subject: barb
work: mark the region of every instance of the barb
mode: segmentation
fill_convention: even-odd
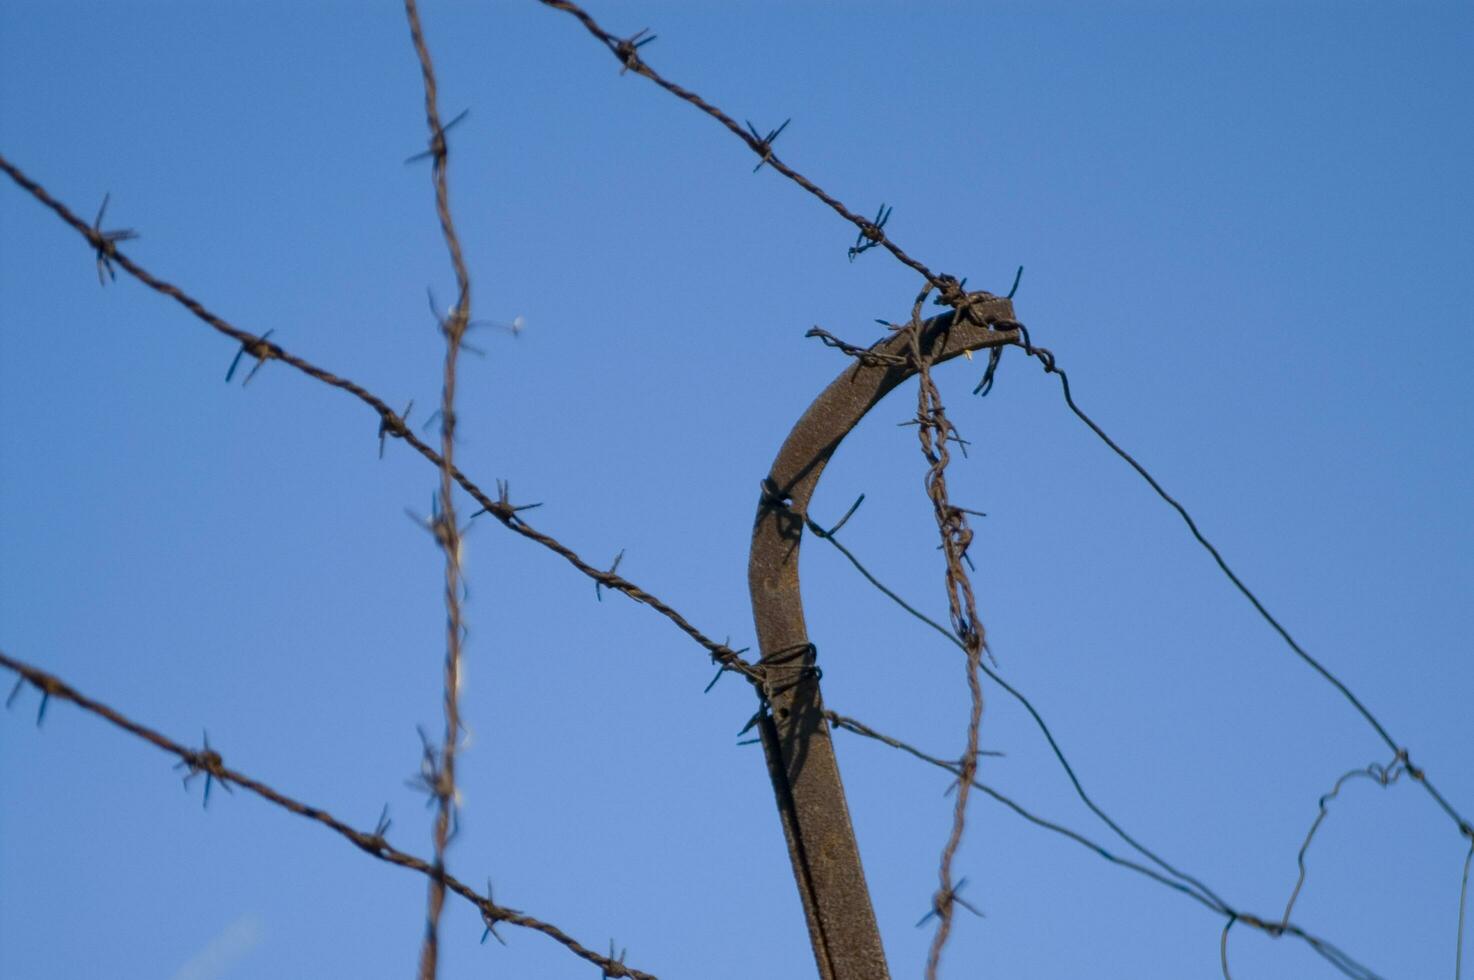
[[[381,861],[433,878],[438,874],[430,862],[390,846],[383,836],[388,827],[386,809],[373,834],[358,830],[322,809],[296,800],[243,773],[225,766],[219,753],[211,749],[195,750],[176,742],[166,736],[85,695],[52,674],[0,652],[0,665],[14,672],[48,696],[67,701],[174,756],[193,770],[205,772],[223,785],[234,784],[276,806],[328,828]],[[583,945],[555,925],[493,902],[449,874],[443,874],[447,888],[476,906],[484,917],[542,933],[585,960],[604,969],[609,976],[654,980],[654,976],[615,962]]]
[[[455,404],[458,359],[471,317],[471,283],[450,207],[447,175],[448,147],[438,110],[437,81],[415,0],[405,0],[405,11],[415,52],[421,67],[436,211],[457,284],[457,302],[441,328],[446,340],[440,412],[440,503],[433,530],[444,555],[444,600],[446,611],[446,649],[443,685],[444,734],[438,762],[430,766],[436,803],[433,868],[427,903],[426,931],[420,959],[420,980],[434,980],[437,974],[439,921],[445,897],[445,853],[451,836],[457,797],[455,775],[456,751],[461,732],[459,705],[463,627],[461,606],[461,533],[456,521],[454,494]],[[451,122],[452,126],[466,116],[464,112]]]
[[[776,128],[768,131],[766,135],[760,136],[758,131],[750,120],[746,121],[747,129],[753,141],[755,151],[759,152],[761,158],[759,162],[753,169],[754,174],[772,159],[772,145],[791,122],[790,117]]]
[[[383,460],[385,446],[388,436],[393,434],[388,418],[381,418],[378,434],[379,438],[379,459]],[[399,416],[400,421],[406,424],[413,409],[414,402],[412,398],[406,406],[405,410]]]
[[[892,213],[892,208],[882,203],[874,220],[861,227],[857,235],[854,245],[847,250],[849,259],[852,263],[858,256],[880,244],[884,239],[884,227]]]
[[[254,358],[256,362],[243,380],[242,388],[248,385],[262,367],[273,355],[271,345],[266,342],[275,329],[268,329],[256,342],[243,342],[228,370],[225,379],[226,383],[230,383],[243,358],[248,354]],[[383,428],[381,423],[381,434]]]
[[[986,676],[1014,698],[1028,713],[1045,738],[1078,797],[1088,809],[1125,843],[1138,853],[1180,882],[1184,890],[1209,907],[1227,907],[1225,902],[1211,889],[1197,878],[1179,870],[1130,835],[1094,801],[1084,787],[1049,726],[1031,700],[985,663],[980,663],[980,669]],[[935,631],[955,646],[966,652],[959,639],[943,626],[915,608],[877,578],[859,559],[855,554],[834,536],[806,517],[808,528],[839,550],[870,584],[905,611]]]
[[[176,770],[183,769],[187,772],[183,778],[183,785],[187,788],[194,779],[201,775],[205,776],[204,790],[202,796],[202,808],[207,808],[212,784],[217,781],[217,774],[221,771],[223,764],[221,755],[212,749],[207,732],[203,732],[203,748],[188,758],[183,759],[174,766]],[[233,792],[228,781],[219,778],[220,785],[229,792]]]
[[[614,559],[608,571],[608,574],[614,574],[617,570],[625,554],[625,549],[621,549]],[[595,581],[595,588],[596,600],[602,603],[602,583]]]
[[[1332,944],[1289,922],[1270,922],[1256,916],[1239,911],[1210,893],[1205,894],[1148,867],[1113,854],[1100,844],[1077,832],[1035,814],[986,784],[974,779],[973,786],[1029,822],[1074,841],[1111,863],[1135,872],[1193,900],[1211,912],[1228,916],[1232,922],[1242,922],[1275,937],[1290,935],[1305,942],[1342,972],[1352,976],[1373,978],[1378,976]],[[824,717],[834,726],[899,750],[960,778],[960,764],[927,753],[906,742],[882,733],[855,719],[827,710]],[[922,922],[932,917],[929,913]]]
[[[969,902],[960,897],[960,893],[969,881],[964,876],[956,884],[944,900],[934,897],[932,907],[928,912],[919,919],[914,926],[918,928],[933,918],[939,917],[942,913],[942,907],[954,904],[961,906],[979,918],[982,918],[986,915]]]
[[[627,954],[627,948],[621,948],[617,956],[615,954],[615,941],[611,937],[609,948],[609,958],[611,962],[623,968],[623,963],[624,959]],[[603,978],[608,978],[615,975],[606,970],[602,974]]]
[[[940,535],[946,564],[945,581],[953,631],[966,652],[966,676],[970,697],[970,709],[966,732],[966,746],[959,765],[952,828],[939,860],[939,886],[932,902],[938,922],[928,956],[926,974],[928,980],[936,979],[942,953],[951,929],[957,886],[952,883],[952,864],[964,833],[967,806],[978,763],[980,728],[984,705],[979,672],[986,646],[985,633],[978,616],[973,588],[963,563],[973,539],[966,511],[951,504],[944,474],[951,457],[946,445],[950,437],[961,441],[942,404],[940,393],[931,376],[931,356],[923,352],[921,309],[931,291],[930,284],[917,296],[909,323],[911,356],[918,373],[918,403],[916,420],[922,453],[929,465],[926,483]]]
[[[448,146],[445,136],[462,121],[469,116],[470,110],[466,109],[457,115],[448,122],[432,131],[429,148],[406,158],[405,163],[408,164],[431,158],[443,158],[448,151]]]
[[[746,129],[732,117],[694,92],[665,78],[640,57],[633,42],[646,32],[624,39],[603,28],[586,10],[570,0],[538,0],[545,6],[568,13],[580,22],[589,33],[602,42],[622,64],[621,74],[630,71],[645,77],[664,90],[693,106],[715,120],[745,144],[760,160],[757,170],[766,164],[824,203],[852,225],[874,246],[883,247],[898,260],[921,275],[927,283],[938,290],[943,303],[956,306],[966,301],[956,277],[935,272],[907,253],[880,230],[883,220],[872,221],[852,211],[842,202],[773,154],[771,143],[782,130],[782,126],[762,138],[750,124]]]
[[[1375,731],[1391,751],[1402,758],[1411,777],[1420,783],[1463,834],[1474,834],[1474,828],[1437,790],[1426,778],[1424,771],[1414,766],[1408,757],[1408,750],[1394,739],[1383,725],[1346,684],[1301,646],[1227,563],[1218,549],[1206,538],[1187,509],[1166,491],[1145,467],[1115,441],[1074,402],[1067,374],[1060,368],[1051,350],[1033,346],[1027,328],[1019,323],[1017,338],[1013,341],[1029,356],[1038,359],[1045,372],[1059,377],[1064,400],[1072,413],[1090,428],[1103,443],[1142,477],[1159,497],[1178,513],[1195,539],[1210,555],[1220,570],[1294,653],[1340,693]]]
[[[444,466],[443,456],[417,436],[402,417],[381,398],[352,381],[336,375],[283,349],[280,345],[232,325],[178,287],[153,276],[118,250],[111,256],[118,266],[154,291],[171,298],[216,331],[243,344],[257,345],[269,356],[318,381],[348,393],[371,408],[380,418],[381,432],[405,442],[438,469]],[[587,577],[655,610],[707,651],[713,661],[758,682],[762,676],[730,646],[716,642],[663,601],[623,577],[596,568],[552,536],[536,530],[520,518],[512,505],[492,498],[453,464],[450,469],[452,479],[488,513],[514,532],[554,552]],[[97,247],[92,228],[0,154],[0,170]]]
[[[116,281],[116,273],[111,261],[116,251],[116,242],[136,239],[141,236],[133,229],[125,229],[104,231],[101,226],[107,208],[110,201],[110,193],[106,193],[90,230],[96,242],[96,261],[99,284],[104,286],[107,281]],[[103,278],[106,272],[107,279]]]

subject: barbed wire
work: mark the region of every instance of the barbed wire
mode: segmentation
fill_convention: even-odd
[[[29,682],[42,696],[38,725],[51,698],[67,701],[180,759],[191,775],[202,774],[225,785],[238,785],[283,809],[326,826],[373,857],[432,878],[435,873],[432,863],[395,848],[383,838],[387,822],[382,818],[373,834],[352,827],[322,808],[299,801],[250,776],[225,766],[219,752],[208,747],[193,750],[85,695],[55,675],[0,651],[0,664],[18,675],[17,685],[7,702],[13,701],[21,684]],[[1082,834],[1037,815],[985,783],[975,780],[973,786],[1031,823],[1079,843],[1107,861],[1140,874],[1211,909],[1273,935],[1289,935],[1301,939],[1335,964],[1331,951],[1339,952],[1339,961],[1355,963],[1335,946],[1287,920],[1271,921],[1238,911],[1220,900],[1210,898],[1150,868],[1111,853],[1107,848]],[[577,942],[560,928],[520,911],[497,903],[447,872],[445,879],[448,890],[464,898],[479,910],[489,930],[502,921],[545,934],[580,957],[606,970],[606,976],[644,978],[653,976],[622,964],[621,958],[603,956]],[[959,763],[936,757],[858,720],[835,711],[825,709],[824,716],[834,726],[901,751],[921,761],[960,776]],[[1468,866],[1466,862],[1464,883],[1467,888]],[[1376,976],[1368,971],[1351,975]]]
[[[851,258],[869,248],[882,247],[903,264],[917,272],[932,287],[938,290],[940,302],[957,307],[966,301],[963,283],[953,276],[935,272],[905,251],[888,236],[883,227],[891,212],[883,205],[875,220],[867,219],[775,155],[771,144],[788,124],[788,121],[761,137],[750,121],[744,129],[734,118],[693,91],[665,78],[644,60],[639,49],[654,39],[645,29],[629,37],[621,37],[605,29],[584,9],[570,0],[538,0],[545,6],[568,13],[579,21],[589,33],[602,42],[621,64],[621,74],[632,72],[648,79],[661,88],[709,116],[735,136],[760,158],[759,167],[767,165],[822,202],[859,230],[857,245],[850,250]]]
[[[53,674],[10,656],[0,649],[0,665],[18,674],[17,690],[26,681],[42,693],[43,707],[52,699],[67,701],[165,752],[176,756],[187,770],[187,780],[201,774],[221,784],[238,786],[282,809],[325,826],[377,859],[418,873],[432,880],[443,879],[446,888],[476,906],[488,927],[506,923],[542,933],[581,958],[602,968],[607,976],[652,980],[656,977],[591,950],[553,924],[496,902],[428,861],[393,847],[384,838],[385,821],[382,817],[375,834],[356,829],[320,807],[301,802],[244,773],[226,766],[220,753],[207,745],[202,749],[192,749],[131,718],[111,706],[91,698]]]
[[[458,359],[471,317],[471,282],[448,200],[448,146],[439,113],[436,76],[415,0],[405,0],[405,14],[422,75],[436,211],[457,284],[457,302],[440,326],[446,341],[439,419],[441,433],[439,507],[429,526],[444,556],[444,602],[446,610],[446,648],[443,685],[444,736],[437,761],[426,746],[426,780],[435,795],[436,811],[433,833],[433,868],[427,900],[426,928],[420,959],[419,980],[435,980],[438,968],[438,934],[445,893],[445,852],[449,843],[457,799],[455,768],[457,747],[462,729],[459,705],[463,625],[460,603],[461,581],[461,531],[456,518],[453,477],[456,424],[455,403]]]
[[[984,628],[978,616],[974,591],[965,564],[973,537],[965,510],[950,503],[945,474],[950,458],[947,442],[962,439],[945,411],[939,391],[931,375],[932,357],[923,351],[921,310],[932,288],[929,284],[916,298],[908,325],[910,357],[918,377],[916,422],[921,451],[928,464],[926,487],[940,536],[945,565],[945,584],[953,632],[964,649],[970,702],[965,748],[958,765],[952,826],[938,864],[939,887],[932,901],[938,924],[927,956],[926,973],[928,980],[937,978],[941,957],[951,930],[957,888],[952,881],[952,865],[965,831],[967,807],[978,764],[980,732],[984,703],[979,674],[986,643]]]
[[[277,360],[326,385],[346,392],[370,407],[380,418],[379,434],[402,440],[437,468],[444,467],[443,456],[417,436],[411,427],[382,399],[354,381],[338,376],[286,350],[279,344],[235,326],[206,308],[201,302],[171,283],[156,278],[117,248],[114,242],[86,223],[0,153],[0,170],[82,235],[102,255],[149,288],[178,302],[204,323],[241,344],[243,351],[259,360]],[[665,602],[624,577],[592,565],[554,537],[530,526],[518,513],[532,505],[515,505],[508,499],[507,484],[498,484],[498,496],[493,498],[454,465],[448,466],[452,479],[482,507],[471,518],[486,512],[510,530],[552,551],[602,587],[615,590],[659,613],[707,651],[713,662],[760,684],[762,672],[727,644],[715,641]]]
[[[599,570],[552,536],[532,528],[519,514],[533,505],[512,504],[506,483],[498,481],[498,496],[493,499],[449,460],[420,439],[385,401],[361,385],[322,368],[267,339],[271,331],[259,336],[229,323],[180,288],[152,275],[118,249],[116,242],[138,237],[102,230],[99,221],[87,224],[1,154],[0,170],[85,237],[96,250],[99,264],[113,274],[114,264],[150,288],[175,300],[206,324],[241,344],[236,361],[248,354],[257,360],[252,375],[268,360],[279,361],[318,381],[346,392],[373,408],[380,418],[379,435],[402,439],[482,505],[473,517],[488,513],[509,529],[559,555],[601,587],[612,589],[656,610],[704,648],[722,670],[742,674],[761,691],[765,673],[725,643],[717,643],[663,601],[611,570]],[[439,762],[430,769],[431,789],[444,808],[444,823],[437,812],[435,840],[440,857],[426,869],[443,868],[443,848],[453,834],[455,789],[452,769],[444,765],[448,751],[453,764],[455,742],[461,727],[454,703],[458,693],[459,649],[463,628],[459,614],[459,533],[442,484],[436,512],[427,524],[447,557],[446,595],[448,644],[446,662],[447,735]],[[440,879],[432,873],[426,933],[420,976],[434,976],[437,949],[435,924],[445,888],[470,896],[475,893],[446,875],[443,887],[436,887]],[[442,447],[446,447],[444,417],[455,418],[442,407]]]
[[[433,863],[386,848],[386,852],[406,859],[381,858],[428,875],[433,895],[438,884],[441,894],[447,887],[481,907],[491,926],[502,920],[539,929],[557,938],[563,935],[552,927],[540,928],[533,919],[522,923],[502,913],[512,912],[485,899],[485,907],[476,893],[444,872],[444,829],[453,814],[454,784],[454,748],[460,728],[456,698],[461,632],[459,606],[459,529],[454,520],[452,485],[459,485],[482,506],[473,517],[486,512],[510,529],[560,555],[582,573],[595,581],[596,589],[610,588],[651,606],[707,650],[722,672],[733,670],[758,683],[762,691],[763,666],[750,664],[726,644],[713,641],[668,605],[616,574],[618,560],[606,571],[594,567],[552,537],[532,529],[518,514],[530,505],[513,506],[502,483],[494,500],[455,467],[453,458],[455,361],[469,317],[470,284],[450,214],[444,176],[446,157],[445,133],[460,117],[443,127],[439,122],[433,71],[420,27],[414,0],[406,0],[405,5],[426,86],[426,118],[431,134],[430,151],[436,190],[437,210],[461,293],[448,323],[442,323],[447,335],[446,373],[442,388],[441,427],[442,445],[439,453],[414,435],[403,419],[367,389],[309,363],[268,340],[271,330],[259,336],[240,329],[214,315],[183,291],[148,274],[119,251],[117,242],[138,237],[132,229],[105,231],[100,227],[108,198],[91,226],[84,223],[1,156],[0,165],[13,180],[83,234],[96,251],[99,279],[116,277],[115,264],[154,290],[171,297],[207,324],[241,344],[236,362],[249,354],[255,361],[247,380],[269,360],[279,360],[324,383],[351,393],[379,413],[381,442],[388,435],[403,439],[437,468],[441,476],[440,508],[435,520],[447,520],[448,532],[431,525],[446,556],[448,642],[446,664],[446,737],[438,769],[442,778],[449,769],[448,792],[441,792],[439,779],[435,782],[441,805],[437,818],[436,851]],[[937,893],[938,932],[927,972],[932,975],[950,924],[951,903],[960,902],[950,878],[950,861],[964,826],[967,788],[974,786],[998,799],[994,792],[976,781],[977,732],[982,708],[981,691],[976,679],[980,670],[1020,700],[1039,725],[1082,800],[1121,838],[1169,874],[1112,856],[1084,837],[1031,815],[1006,799],[999,799],[1030,820],[1069,836],[1105,857],[1137,871],[1191,897],[1208,908],[1229,915],[1220,941],[1224,975],[1228,975],[1227,938],[1229,929],[1239,921],[1275,935],[1294,935],[1306,942],[1347,976],[1375,976],[1331,944],[1305,932],[1288,920],[1305,877],[1304,855],[1326,814],[1325,805],[1350,775],[1365,774],[1377,779],[1372,767],[1346,774],[1321,801],[1321,810],[1303,844],[1299,856],[1300,876],[1281,920],[1268,921],[1234,911],[1201,882],[1176,870],[1136,843],[1089,799],[1044,722],[1030,703],[982,662],[982,630],[977,621],[970,583],[956,558],[966,559],[966,520],[953,517],[942,474],[946,466],[947,440],[956,433],[945,416],[927,367],[923,364],[923,393],[919,394],[918,425],[923,447],[932,466],[928,481],[948,563],[947,583],[954,624],[959,636],[976,636],[975,650],[937,623],[928,619],[883,586],[832,536],[839,526],[832,528],[827,539],[849,557],[866,578],[909,611],[944,634],[968,654],[968,679],[974,702],[969,721],[968,750],[959,762],[947,763],[918,752],[851,719],[833,714],[831,721],[847,730],[874,738],[952,772],[959,780],[953,830],[939,868],[942,886]],[[572,14],[622,62],[621,72],[633,70],[712,117],[739,138],[759,157],[758,170],[767,164],[812,194],[860,230],[850,257],[874,247],[883,247],[905,265],[920,273],[930,287],[940,291],[938,301],[964,311],[968,295],[955,277],[934,273],[891,241],[882,229],[889,212],[883,206],[875,221],[868,221],[778,158],[771,146],[787,125],[787,121],[763,135],[749,122],[745,131],[734,119],[693,92],[663,78],[645,63],[638,51],[655,38],[644,31],[624,39],[605,31],[580,7],[565,0],[539,0],[545,5]],[[1298,656],[1341,692],[1397,755],[1392,766],[1382,767],[1384,785],[1404,773],[1422,785],[1472,844],[1465,863],[1459,910],[1460,928],[1457,961],[1462,962],[1462,927],[1470,863],[1474,858],[1474,829],[1426,778],[1426,774],[1409,761],[1406,749],[1398,745],[1378,720],[1337,677],[1303,649],[1229,567],[1218,551],[1201,533],[1186,509],[1164,491],[1157,481],[1074,403],[1066,376],[1047,349],[1034,347],[1022,324],[1010,324],[1022,330],[1018,345],[1031,357],[1039,359],[1046,373],[1059,373],[1066,405],[1100,438],[1139,473],[1164,500],[1176,509],[1196,538],[1231,581]],[[203,750],[189,750],[130,722],[96,702],[88,701],[50,675],[1,655],[0,661],[42,690],[42,712],[53,693],[77,704],[179,756],[191,776],[204,774],[207,795],[211,779],[218,779],[224,785],[239,784],[290,810],[324,823],[372,854],[363,841],[382,841],[382,835],[366,835],[279,794],[223,766],[217,753],[206,745]],[[564,936],[558,940],[605,970],[608,976],[648,976],[623,967],[621,958],[597,956]],[[434,976],[435,924],[440,910],[432,896],[433,911],[427,917],[426,955],[422,957],[422,975]],[[853,356],[864,358],[863,348],[853,348],[816,327],[811,334]],[[919,310],[925,291],[913,313],[913,323],[919,321]],[[431,964],[427,975],[423,967],[427,955]],[[990,363],[989,377],[997,362]],[[609,972],[613,967],[625,972]],[[958,628],[960,614],[964,625]]]

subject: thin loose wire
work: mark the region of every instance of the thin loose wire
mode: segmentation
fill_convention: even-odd
[[[1053,353],[1047,349],[1033,346],[1026,327],[1018,325],[1019,337],[1016,343],[1030,356],[1039,360],[1044,370],[1059,377],[1064,399],[1070,411],[1088,427],[1101,441],[1145,480],[1155,493],[1178,513],[1197,542],[1207,551],[1221,571],[1295,654],[1335,688],[1357,711],[1392,751],[1406,758],[1409,751],[1395,740],[1384,726],[1342,680],[1302,647],[1228,564],[1216,546],[1209,541],[1186,508],[1165,490],[1147,469],[1105,432],[1074,400],[1066,372],[1059,367]],[[1445,799],[1417,768],[1408,763],[1409,772],[1427,791],[1463,833],[1471,826]]]
[[[1197,878],[1179,870],[1130,835],[1096,803],[1083,786],[1073,767],[1055,738],[1050,727],[1028,697],[983,662],[979,669],[1024,707],[1046,739],[1054,755],[1081,801],[1110,829],[1123,841],[1143,856],[1174,877],[1198,890],[1200,899],[1226,907],[1226,903],[1211,889]],[[908,613],[934,630],[965,652],[955,636],[939,623],[922,613],[874,576],[850,549],[810,520],[808,526],[840,551],[865,579]]]

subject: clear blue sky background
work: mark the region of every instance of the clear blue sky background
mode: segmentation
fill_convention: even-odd
[[[597,4],[590,9],[615,32],[656,31],[650,62],[760,128],[794,118],[776,149],[858,211],[894,206],[889,232],[929,265],[1003,292],[1022,263],[1019,315],[1070,371],[1079,401],[1158,474],[1289,627],[1353,687],[1466,815],[1474,811],[1473,416],[1470,412],[1474,14],[1468,4]],[[85,243],[7,181],[0,210],[0,647],[191,744],[206,730],[228,763],[368,829],[389,802],[394,844],[428,854],[430,815],[405,781],[418,767],[417,723],[438,729],[442,621],[438,552],[403,511],[426,511],[437,474],[398,444],[376,459],[376,417],[348,397],[269,364],[245,390],[222,383],[234,346],[132,280],[99,289]],[[535,524],[644,585],[716,637],[752,641],[744,568],[759,480],[793,421],[846,361],[802,335],[814,323],[863,343],[907,311],[918,280],[881,252],[846,261],[854,230],[754,159],[714,123],[618,66],[572,19],[535,3],[426,3],[445,116],[472,110],[453,134],[452,196],[475,282],[475,316],[529,323],[522,337],[487,330],[462,376],[462,466],[485,487],[505,478]],[[424,293],[452,294],[425,163],[420,78],[398,4],[6,3],[0,17],[0,148],[88,218],[110,190],[109,226],[140,229],[127,253],[231,320],[427,416],[443,356]],[[1336,776],[1388,756],[1368,726],[1263,625],[1151,492],[1064,410],[1055,380],[1012,351],[988,399],[970,397],[981,363],[939,371],[951,414],[974,448],[948,475],[955,501],[979,509],[975,584],[1001,672],[1037,701],[1090,790],[1127,828],[1240,907],[1273,918],[1291,893],[1300,841]],[[702,651],[649,609],[606,595],[555,557],[489,523],[470,532],[464,812],[451,868],[498,897],[664,977],[811,977],[812,961],[759,749],[734,745],[754,698],[733,678],[702,696],[713,671]],[[245,794],[183,792],[166,756],[60,703],[37,730],[31,690],[0,721],[0,974],[8,978],[411,976],[422,930],[425,883]],[[947,977],[1217,977],[1220,920],[1196,904],[978,798],[957,868],[985,919],[961,918],[945,962]],[[1294,917],[1387,977],[1452,977],[1463,840],[1418,787],[1353,782],[1331,806]],[[802,572],[829,705],[943,756],[961,749],[967,694],[958,653],[870,590],[834,551],[810,540]],[[843,733],[837,748],[893,972],[919,976],[931,930],[912,927],[928,906],[951,809],[945,774]],[[844,537],[899,593],[944,617],[940,565],[906,390],[876,410],[826,473],[813,512],[828,521],[866,494]],[[989,687],[983,778],[1025,805],[1122,850],[1076,800],[1025,713]],[[589,978],[594,968],[524,930],[483,948],[475,913],[453,902],[445,918],[445,976]],[[1229,943],[1235,978],[1333,976],[1305,945],[1239,929]]]

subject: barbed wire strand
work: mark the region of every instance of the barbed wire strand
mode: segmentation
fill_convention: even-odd
[[[638,49],[645,41],[638,40],[645,32],[624,39],[605,29],[584,9],[570,0],[538,0],[545,6],[568,13],[579,21],[586,30],[605,45],[622,65],[621,73],[628,71],[645,77],[664,90],[693,106],[719,123],[747,146],[767,166],[777,171],[826,205],[859,230],[863,238],[875,246],[884,248],[903,264],[917,272],[927,283],[940,292],[942,301],[950,305],[957,305],[966,299],[955,277],[935,272],[907,253],[889,237],[879,223],[851,210],[842,202],[776,156],[772,149],[772,133],[765,140],[750,127],[744,128],[732,117],[694,92],[664,77],[644,60]]]
[[[1178,513],[1197,542],[1207,551],[1223,574],[1294,653],[1340,693],[1376,732],[1389,749],[1404,760],[1409,776],[1421,784],[1454,823],[1461,834],[1474,840],[1474,828],[1438,791],[1426,777],[1425,772],[1412,764],[1407,748],[1396,741],[1384,726],[1342,680],[1302,647],[1228,564],[1220,552],[1203,533],[1185,506],[1170,495],[1149,471],[1120,445],[1075,402],[1066,372],[1060,368],[1052,351],[1033,345],[1027,328],[1018,323],[1018,338],[1014,343],[1039,362],[1046,373],[1058,375],[1065,404],[1107,447],[1130,466],[1152,489],[1158,496]]]
[[[970,699],[965,748],[959,763],[952,826],[941,855],[938,869],[939,887],[932,903],[938,922],[927,958],[926,977],[935,980],[952,924],[956,888],[952,881],[952,865],[965,831],[967,807],[978,764],[980,726],[985,705],[979,675],[986,644],[985,631],[979,618],[974,591],[964,563],[973,538],[965,510],[950,503],[945,474],[950,458],[947,441],[962,439],[947,416],[938,389],[931,375],[931,357],[922,351],[921,336],[924,327],[920,312],[933,287],[927,285],[916,298],[908,327],[911,359],[918,375],[917,430],[922,453],[928,464],[926,486],[939,532],[945,563],[945,583],[953,631],[966,653],[966,678]]]
[[[456,517],[453,480],[456,425],[455,403],[458,361],[464,336],[471,318],[471,282],[449,203],[448,172],[448,146],[438,107],[437,80],[415,0],[404,0],[405,13],[423,81],[425,118],[428,130],[436,211],[457,284],[457,300],[448,318],[441,322],[446,346],[442,381],[439,511],[432,519],[432,531],[444,555],[444,600],[446,611],[446,647],[443,684],[444,735],[439,758],[428,773],[436,801],[433,835],[433,870],[427,900],[426,925],[419,966],[419,980],[435,980],[438,969],[438,932],[445,894],[445,854],[450,838],[457,798],[455,771],[457,747],[461,732],[459,697],[461,678],[462,633],[461,588],[461,533]]]
[[[0,170],[76,230],[99,252],[152,290],[173,299],[208,326],[240,343],[244,351],[259,360],[277,360],[320,382],[346,392],[373,409],[380,418],[380,431],[403,441],[437,468],[445,466],[441,454],[421,439],[385,401],[357,383],[334,374],[284,349],[281,345],[235,326],[212,312],[179,287],[153,276],[29,177],[1,154]],[[694,626],[671,606],[622,576],[590,564],[557,539],[530,526],[517,512],[526,508],[513,505],[503,492],[495,499],[452,464],[449,468],[452,479],[482,507],[475,515],[486,512],[510,530],[554,552],[587,577],[656,611],[706,650],[714,662],[760,684],[761,672],[726,643],[719,643]]]
[[[1210,888],[1196,877],[1181,871],[1133,837],[1097,803],[1086,790],[1048,724],[1029,698],[983,662],[979,665],[983,673],[1017,701],[1028,713],[1045,738],[1051,750],[1070,782],[1077,796],[1091,812],[1125,843],[1138,853],[1186,886],[1202,902],[1226,907],[1226,903]],[[920,611],[879,580],[851,550],[838,540],[831,530],[824,529],[806,517],[810,530],[834,546],[869,583],[905,611],[934,630],[965,653],[965,648],[949,630]]]
[[[43,697],[67,701],[86,711],[180,759],[192,773],[204,773],[223,784],[237,785],[278,807],[327,827],[375,858],[433,879],[440,874],[430,862],[389,845],[381,833],[371,834],[354,828],[321,808],[297,800],[252,777],[224,765],[221,755],[213,749],[193,750],[128,717],[112,707],[88,697],[53,674],[10,656],[0,649],[0,666],[10,669],[42,693]],[[628,967],[583,945],[555,925],[495,902],[446,872],[442,875],[448,889],[474,905],[488,924],[507,923],[544,934],[579,957],[605,970],[608,976],[655,980],[653,975]]]

